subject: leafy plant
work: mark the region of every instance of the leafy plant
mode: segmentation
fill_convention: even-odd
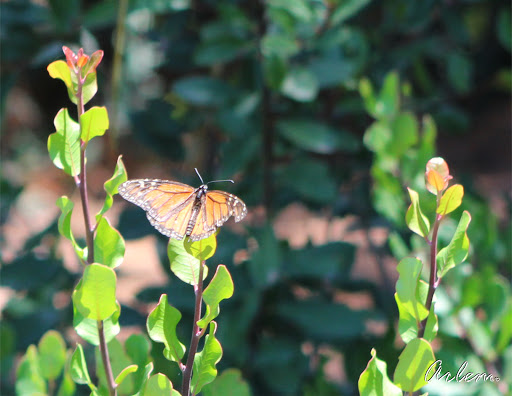
[[[463,212],[450,242],[438,251],[439,230],[447,215],[453,212],[461,205],[464,192],[463,186],[456,184],[448,187],[451,176],[446,162],[440,157],[429,159],[426,167],[425,180],[427,190],[436,196],[436,207],[432,225],[420,206],[419,194],[415,190],[409,189],[411,203],[405,217],[409,229],[424,239],[429,246],[429,279],[428,284],[421,279],[423,263],[419,258],[409,257],[402,259],[398,265],[399,278],[396,285],[395,299],[399,310],[398,332],[406,345],[399,358],[392,381],[388,377],[386,363],[378,358],[374,348],[371,352],[372,358],[358,380],[360,395],[381,394],[400,395],[404,392],[413,393],[428,385],[433,379],[438,384],[444,380],[447,384],[456,379],[457,383],[474,381],[476,375],[486,379],[481,384],[482,393],[489,391],[485,381],[496,382],[500,381],[500,376],[493,365],[486,365],[490,372],[486,373],[463,373],[468,362],[463,363],[456,375],[442,371],[443,359],[435,358],[432,344],[439,330],[438,317],[435,310],[435,292],[449,271],[462,264],[467,258],[470,246],[467,232],[471,217],[467,211]],[[510,297],[500,303],[504,313],[510,307]],[[503,333],[494,331],[496,340],[501,339]],[[496,349],[503,351],[499,341]],[[475,360],[471,362],[481,368]],[[501,392],[505,389],[505,385],[500,387]],[[493,361],[498,356],[493,355]]]
[[[217,324],[214,320],[220,313],[219,302],[232,296],[234,285],[226,266],[220,264],[207,287],[203,289],[203,282],[209,272],[205,261],[214,255],[216,248],[216,235],[193,243],[170,240],[168,250],[171,269],[180,280],[193,286],[196,295],[192,334],[186,362],[184,358],[186,348],[178,339],[176,329],[182,313],[168,303],[167,295],[163,294],[159,303],[147,318],[148,335],[153,341],[165,344],[163,354],[168,360],[175,361],[183,372],[181,393],[175,390],[171,381],[162,373],[153,373],[154,365],[150,358],[150,350],[148,340],[142,335],[131,335],[123,345],[115,338],[120,330],[120,306],[116,299],[116,274],[114,269],[122,263],[125,250],[124,240],[116,229],[111,226],[106,214],[113,204],[113,197],[127,177],[123,162],[119,157],[112,177],[104,183],[106,197],[100,210],[93,218],[89,210],[86,171],[86,149],[91,139],[103,135],[109,127],[107,111],[105,107],[92,107],[86,111],[85,106],[97,92],[96,70],[104,54],[100,50],[88,57],[81,48],[76,54],[67,47],[62,47],[67,61],[56,61],[48,66],[49,75],[65,82],[71,102],[76,103],[79,122],[73,121],[67,109],[60,110],[54,121],[56,131],[48,138],[48,151],[55,165],[73,178],[80,192],[86,236],[86,246],[81,245],[72,232],[71,221],[74,204],[66,195],[58,199],[57,204],[61,211],[58,223],[59,233],[70,241],[83,266],[83,274],[72,295],[73,307],[73,326],[82,339],[97,347],[95,371],[98,377],[98,382],[91,379],[83,346],[79,343],[73,353],[67,352],[63,338],[58,332],[52,330],[46,333],[37,346],[31,345],[18,366],[16,388],[17,394],[53,394],[56,390],[56,380],[60,378],[59,395],[74,395],[76,384],[87,385],[93,395],[139,394],[144,395],[170,393],[188,395],[197,394],[217,377],[217,364],[222,356],[222,348],[215,336]],[[209,394],[216,394],[214,390],[229,387],[248,393],[248,389],[236,371],[220,378],[221,383],[210,388]],[[203,301],[206,307],[205,315],[200,315]],[[198,353],[199,342],[204,336],[204,344]]]

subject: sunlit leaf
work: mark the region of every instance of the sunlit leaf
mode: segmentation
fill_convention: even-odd
[[[222,348],[220,343],[215,337],[217,326],[215,321],[210,322],[209,334],[206,336],[204,346],[202,350],[194,356],[193,370],[193,374],[191,383],[191,387],[193,394],[199,393],[204,385],[212,382],[217,377],[217,370],[216,365],[220,360],[222,356]]]
[[[87,365],[84,354],[82,345],[77,344],[76,348],[72,356],[70,364],[70,374],[72,378],[76,383],[81,384],[91,384],[91,380],[88,371]]]
[[[394,383],[400,387],[403,391],[410,392],[415,392],[423,386],[428,384],[425,380],[425,374],[429,368],[435,361],[434,353],[430,344],[422,338],[416,338],[406,345],[399,357],[399,361],[394,373]]]
[[[171,271],[180,279],[184,282],[194,285],[198,284],[200,265],[202,265],[201,261],[189,253],[187,251],[184,245],[185,241],[183,240],[179,241],[173,238],[170,238],[167,250],[168,257],[170,262]],[[203,267],[203,279],[205,279],[209,268],[205,265]]]
[[[98,321],[109,318],[118,308],[115,296],[116,286],[116,276],[114,271],[110,268],[101,264],[93,263],[85,267],[83,277],[81,282],[73,294],[73,302],[77,309],[84,317]]]
[[[121,384],[128,375],[132,374],[138,370],[138,366],[136,365],[131,365],[129,366],[128,366],[119,373],[115,380],[115,383],[119,385],[120,384]]]
[[[206,312],[203,318],[197,323],[200,328],[205,328],[213,319],[219,315],[220,311],[219,303],[224,299],[228,299],[233,295],[234,289],[234,285],[228,270],[225,265],[219,265],[215,274],[208,286],[203,293],[203,299],[206,306]]]
[[[55,166],[63,170],[68,174],[72,176],[76,176],[80,174],[80,126],[70,117],[67,109],[61,109],[57,114],[54,121],[56,132],[50,135],[48,139],[48,148],[49,154]]]
[[[406,222],[409,228],[410,229],[417,234],[427,239],[430,229],[430,224],[428,219],[423,213],[420,206],[418,193],[412,189],[408,188],[409,193],[411,200],[411,204],[408,209],[406,213]]]
[[[71,226],[71,218],[74,204],[67,196],[63,196],[58,198],[56,204],[61,210],[61,214],[58,221],[58,229],[60,234],[71,241],[73,247],[79,258],[81,258],[84,262],[86,259],[86,250],[80,247],[76,241],[72,233]]]
[[[149,315],[147,321],[147,328],[149,336],[153,341],[165,344],[164,355],[168,360],[180,362],[184,355],[185,351],[185,347],[179,340],[176,333],[176,327],[181,318],[181,313],[175,308],[168,304],[167,299],[167,295],[163,293],[158,304]]]
[[[81,135],[81,140],[87,143],[93,138],[97,136],[102,136],[109,127],[109,120],[107,111],[106,107],[100,107],[94,106],[89,109],[80,117]]]
[[[118,193],[118,188],[121,184],[127,180],[127,173],[124,164],[122,160],[122,156],[119,156],[116,165],[114,172],[111,178],[104,183],[104,188],[106,195],[104,203],[102,208],[96,216],[96,221],[99,222],[102,215],[108,211],[112,206],[114,200],[113,196]]]
[[[165,375],[161,373],[157,373],[152,376],[147,380],[143,394],[145,396],[171,396],[171,392],[173,391],[173,387],[171,382]]]
[[[358,385],[360,396],[368,396],[381,395],[398,396],[402,396],[402,390],[395,385],[389,378],[387,374],[387,363],[384,361],[377,358],[376,350],[372,348],[371,353],[372,357],[365,369],[359,378]]]
[[[86,341],[94,345],[98,346],[99,344],[98,324],[97,320],[84,317],[77,309],[75,305],[73,307],[73,326],[75,329],[76,333]],[[110,317],[103,320],[103,331],[106,342],[110,342],[120,331],[119,319],[121,311],[119,303],[117,303],[117,309]],[[80,284],[76,287],[79,288]]]
[[[237,369],[227,369],[211,383],[206,385],[202,390],[202,395],[207,396],[215,396],[219,395],[228,396],[250,396],[251,394],[249,386],[246,381],[242,378],[241,372]]]
[[[198,241],[190,241],[189,238],[185,238],[183,245],[187,253],[188,253],[200,261],[204,261],[212,257],[215,253],[217,247],[217,243],[216,236],[218,231],[211,235],[207,238],[202,239]]]
[[[115,268],[121,264],[123,260],[125,251],[125,243],[120,233],[115,228],[111,226],[108,220],[104,217],[102,217],[97,226],[94,241],[94,245],[95,261],[111,268]]]
[[[453,211],[458,208],[461,204],[464,193],[464,189],[462,185],[457,184],[448,188],[443,194],[440,201],[439,205],[437,209],[437,213],[443,216]]]
[[[441,278],[452,268],[461,263],[465,260],[468,254],[470,241],[467,235],[467,231],[471,218],[470,213],[464,210],[456,230],[450,242],[447,246],[440,250],[436,258],[438,266],[438,276]]]

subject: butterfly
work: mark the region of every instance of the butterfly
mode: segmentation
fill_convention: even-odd
[[[119,186],[118,191],[121,196],[128,201],[133,203],[146,211],[146,215],[151,224],[162,234],[178,240],[188,237],[192,241],[197,241],[206,238],[212,234],[232,216],[237,223],[247,215],[247,207],[242,200],[233,194],[218,190],[208,191],[208,184],[215,182],[235,182],[231,180],[218,180],[205,183],[196,168],[195,170],[202,183],[199,187],[195,188],[179,182],[155,179],[140,179],[128,180]]]

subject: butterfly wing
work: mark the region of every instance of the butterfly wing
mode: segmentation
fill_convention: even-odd
[[[207,192],[205,185],[196,189],[183,183],[154,179],[137,179],[125,182],[118,189],[120,195],[125,199],[139,206],[146,211],[147,218],[158,231],[167,236],[180,240],[188,235],[193,242],[210,236],[216,229],[224,224],[233,215],[236,222],[242,220],[247,213],[247,208],[243,201],[234,195],[223,191],[216,190]],[[199,190],[204,187],[203,194],[200,195],[200,201],[196,202]]]
[[[196,190],[192,187],[182,183],[155,179],[137,179],[127,181],[120,186],[118,190],[120,195],[125,199],[139,206],[147,212],[147,217],[150,222],[158,231],[167,236],[181,240],[186,235],[187,227],[191,216],[196,194]]]
[[[247,209],[243,201],[234,195],[223,191],[215,190],[206,193],[206,198],[202,205],[193,229],[189,236],[191,240],[196,241],[210,236],[217,228],[221,226],[233,215],[236,222],[240,221],[247,213]]]

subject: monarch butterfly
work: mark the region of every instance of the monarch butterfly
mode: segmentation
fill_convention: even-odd
[[[247,213],[247,208],[243,201],[235,195],[220,190],[208,191],[208,184],[214,182],[235,182],[231,180],[221,180],[205,183],[196,168],[195,170],[200,179],[202,184],[197,188],[178,182],[155,179],[136,179],[127,181],[120,185],[118,189],[119,193],[124,199],[137,205],[146,211],[146,215],[151,224],[161,233],[181,241],[186,235],[192,241],[197,241],[208,237],[219,227],[223,225],[232,215],[237,223],[244,218]]]

